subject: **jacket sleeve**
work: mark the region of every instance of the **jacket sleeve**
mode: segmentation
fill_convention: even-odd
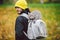
[[[15,25],[15,32],[17,36],[18,34],[18,36],[22,35],[24,26],[23,27],[22,21],[23,23],[22,19],[23,20],[21,17],[17,17]]]

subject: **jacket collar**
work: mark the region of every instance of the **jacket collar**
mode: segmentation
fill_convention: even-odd
[[[24,13],[23,13],[19,16],[23,16],[27,18],[28,19],[29,19],[28,16],[28,14]]]

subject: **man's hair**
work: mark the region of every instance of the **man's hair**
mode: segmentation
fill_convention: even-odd
[[[30,12],[29,8],[24,9],[26,10],[22,9],[22,12],[19,14],[26,13],[26,14],[30,13]]]

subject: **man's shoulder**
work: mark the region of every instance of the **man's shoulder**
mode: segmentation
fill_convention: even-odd
[[[17,19],[21,21],[26,20],[27,20],[27,18],[23,16],[18,16]]]
[[[24,20],[23,19],[23,16],[18,16],[16,19],[20,21]]]
[[[23,16],[19,16],[16,18],[23,18]]]

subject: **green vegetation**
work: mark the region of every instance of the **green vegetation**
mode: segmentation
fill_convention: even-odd
[[[47,40],[60,40],[60,30],[59,32],[60,28],[60,4],[57,3],[53,4],[55,3],[51,3],[49,4],[29,4],[30,9],[31,11],[36,10],[40,10],[41,11],[43,20],[45,21],[47,26],[48,36],[46,39]],[[15,35],[15,30],[14,32],[15,26],[14,28],[15,24],[15,20],[17,16],[17,12],[15,10],[14,5],[0,5],[0,40],[3,40],[4,37],[4,40],[14,40],[14,35],[15,37],[14,33]]]

